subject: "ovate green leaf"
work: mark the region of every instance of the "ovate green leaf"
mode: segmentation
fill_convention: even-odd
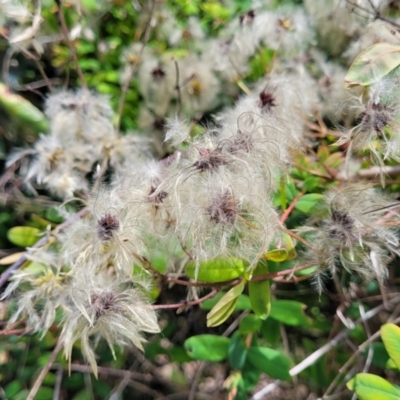
[[[247,353],[247,349],[240,334],[236,332],[231,339],[230,344],[228,350],[228,360],[230,365],[232,369],[237,370],[241,370],[245,364]]]
[[[400,390],[397,386],[393,385],[383,378],[372,374],[364,373],[359,373],[352,379],[347,383],[347,387],[351,390],[355,391],[357,395],[359,400],[399,400],[400,396]]]
[[[260,329],[261,325],[261,319],[255,315],[249,314],[244,317],[240,322],[239,327],[239,332],[244,335],[248,335],[247,334],[256,332]]]
[[[306,306],[305,304],[292,300],[273,300],[271,303],[271,308],[270,317],[280,322],[288,325],[297,326],[310,326],[311,320],[304,313]]]
[[[289,371],[292,363],[290,359],[285,355],[277,350],[264,347],[252,347],[248,350],[247,357],[248,361],[256,368],[270,376],[271,378],[283,380],[290,380],[291,378]]]
[[[387,323],[381,327],[381,334],[382,340],[389,355],[389,356],[394,362],[398,369],[400,369],[400,327],[396,326],[397,325],[391,323]]]
[[[230,339],[216,335],[205,334],[192,337],[186,340],[184,344],[184,347],[191,358],[198,360],[208,361],[212,361],[216,362],[221,361],[227,358]]]
[[[253,311],[260,318],[264,320],[267,318],[270,312],[271,305],[270,284],[269,280],[264,280],[260,281],[249,281],[249,296]],[[268,266],[267,261],[261,260],[257,265],[254,271],[253,276],[254,277],[266,274],[268,273]]]
[[[4,83],[0,83],[0,109],[2,108],[6,110],[16,121],[38,133],[46,133],[49,129],[49,125],[48,121],[43,113],[31,103],[23,97],[15,94],[10,91]]]
[[[33,227],[17,226],[12,228],[7,231],[7,237],[9,241],[16,245],[20,247],[29,247],[35,244],[39,240],[39,236],[40,230]]]

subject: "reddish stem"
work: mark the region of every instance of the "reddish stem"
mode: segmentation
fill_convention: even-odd
[[[151,307],[154,309],[172,309],[191,306],[199,304],[210,298],[214,297],[219,291],[221,289],[214,289],[209,293],[205,296],[196,300],[190,301],[186,301],[179,303],[171,304],[159,305],[155,305]]]
[[[292,201],[288,208],[285,211],[282,215],[279,222],[284,223],[289,216],[293,210],[295,206],[299,200],[304,194],[304,192],[300,192]]]

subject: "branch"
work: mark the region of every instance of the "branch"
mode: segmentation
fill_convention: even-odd
[[[190,301],[184,301],[180,303],[171,304],[159,305],[155,305],[151,307],[154,309],[172,309],[184,307],[185,308],[189,306],[196,305],[201,303],[210,298],[214,297],[219,291],[219,289],[214,289],[209,293],[205,296],[196,300]]]
[[[73,46],[69,37],[69,32],[67,27],[62,9],[62,0],[55,0],[55,2],[57,6],[57,12],[59,21],[65,41],[70,51],[71,55],[76,67],[77,73],[81,82],[82,86],[87,89],[87,84],[83,73],[80,67],[74,46]]]
[[[289,206],[282,215],[280,219],[280,222],[283,224],[289,216],[290,214],[293,210],[296,204],[305,193],[304,191],[299,193],[298,194],[295,198],[294,198]]]
[[[156,0],[152,0],[150,8],[149,17],[146,26],[146,30],[144,36],[143,44],[137,58],[136,59],[130,70],[127,78],[122,88],[121,93],[120,99],[118,107],[117,119],[116,128],[116,133],[118,133],[120,129],[121,122],[123,109],[125,102],[126,95],[130,85],[131,81],[139,63],[141,56],[148,41],[149,40],[152,27],[151,24],[155,7]]]
[[[382,15],[378,8],[369,0],[368,1],[372,9],[373,10],[370,10],[355,3],[351,0],[346,0],[346,2],[354,8],[350,11],[352,12],[356,9],[366,13],[366,14],[371,16],[374,20],[380,20],[387,23],[400,30],[400,24],[399,24],[392,20],[383,16]]]
[[[34,400],[35,396],[40,388],[42,383],[53,364],[56,358],[61,350],[63,346],[63,341],[59,340],[51,355],[49,360],[38,376],[31,390],[30,391],[26,400]]]

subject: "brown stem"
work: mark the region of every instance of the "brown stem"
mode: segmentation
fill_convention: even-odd
[[[127,78],[125,81],[121,91],[120,100],[118,106],[117,118],[116,127],[116,132],[119,133],[122,117],[123,107],[124,107],[126,95],[133,77],[138,65],[145,47],[149,39],[152,28],[151,22],[155,8],[156,0],[153,0],[151,3],[148,21],[147,20],[146,28],[144,36],[143,44],[139,53],[133,65],[132,65]]]
[[[304,194],[304,192],[300,192],[292,201],[288,208],[285,211],[282,215],[280,219],[280,222],[283,224],[289,216],[297,203]]]
[[[35,396],[40,388],[47,374],[55,361],[57,356],[61,350],[63,346],[63,341],[59,340],[51,355],[49,360],[38,376],[31,390],[30,391],[26,400],[34,400]]]
[[[0,332],[0,336],[18,335],[20,335],[26,333],[28,330],[24,328],[20,329],[8,329],[1,331]]]
[[[253,277],[250,281],[258,281],[280,277],[283,277],[287,275],[296,273],[297,272],[310,267],[316,265],[316,262],[310,262],[299,266],[288,269],[283,270],[270,273]]]
[[[59,21],[64,38],[65,42],[70,50],[71,55],[76,67],[77,73],[83,87],[87,89],[87,84],[83,73],[80,67],[74,46],[73,46],[69,37],[69,32],[67,27],[62,9],[62,0],[55,0],[57,7],[57,13]]]
[[[159,309],[172,309],[191,306],[199,304],[210,298],[214,297],[219,291],[221,289],[213,289],[212,291],[203,297],[196,300],[190,301],[186,301],[179,303],[171,304],[159,305],[155,305],[151,307],[156,310]]]

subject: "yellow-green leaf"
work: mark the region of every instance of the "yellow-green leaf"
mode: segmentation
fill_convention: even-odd
[[[270,312],[271,307],[270,284],[269,280],[263,280],[259,281],[249,281],[249,296],[253,311],[259,318],[265,320],[268,316]],[[257,265],[253,273],[253,277],[263,275],[268,273],[268,266],[267,261],[261,260]]]
[[[13,93],[9,90],[5,84],[0,83],[0,109],[3,108],[18,122],[28,127],[38,133],[46,133],[49,129],[49,124],[43,113],[31,103],[23,97]]]
[[[400,65],[400,46],[393,45],[388,43],[377,43],[362,51],[356,58],[351,65],[346,75],[345,80],[346,84],[350,86],[360,85],[363,86],[368,86],[379,81],[380,80]]]
[[[399,400],[400,396],[400,391],[397,386],[393,385],[383,378],[372,374],[364,373],[359,373],[352,379],[347,383],[347,387],[351,390],[355,391],[357,395],[359,400]]]
[[[215,283],[224,282],[238,278],[243,275],[246,266],[244,260],[234,259],[215,259],[202,262],[198,265],[194,262],[188,263],[185,269],[187,276],[193,279],[196,279],[202,282]]]
[[[22,226],[17,226],[12,228],[7,231],[7,237],[9,241],[16,245],[20,247],[29,247],[35,244],[39,239],[40,230],[36,228],[32,227]]]
[[[281,262],[285,261],[288,257],[288,251],[285,249],[276,249],[269,251],[264,255],[265,260],[270,260],[276,262]]]
[[[387,323],[381,327],[381,334],[382,340],[389,355],[390,359],[392,359],[399,370],[400,368],[400,327],[396,326],[397,325],[391,323]]]
[[[283,236],[283,241],[286,249],[288,253],[286,260],[291,260],[295,258],[296,257],[296,253],[295,246],[292,239],[288,234],[284,233]]]
[[[207,315],[207,327],[214,327],[219,325],[226,321],[234,310],[239,297],[242,293],[245,285],[243,281],[241,283],[235,286],[226,293],[211,310]]]
[[[387,369],[396,370],[398,369],[396,365],[393,360],[389,358],[386,363],[386,364],[385,368]]]

